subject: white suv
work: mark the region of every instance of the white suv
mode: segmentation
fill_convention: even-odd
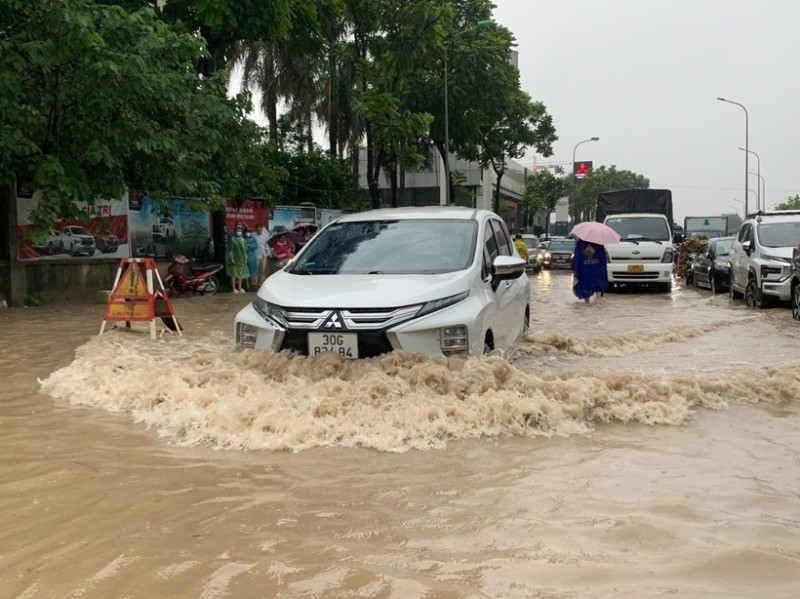
[[[731,273],[730,295],[733,299],[743,296],[750,307],[762,308],[768,300],[790,301],[791,297],[791,266],[792,248],[800,242],[800,211],[771,211],[752,214],[744,221],[734,242],[730,257]]]
[[[241,310],[235,318],[235,342],[238,347],[281,351],[286,350],[308,356],[332,351],[346,358],[366,358],[397,350],[437,357],[459,354],[480,355],[493,350],[508,351],[528,326],[530,317],[529,281],[525,273],[526,264],[518,255],[503,220],[490,211],[456,207],[420,207],[376,210],[342,216],[319,231],[287,265],[264,282],[252,303]]]

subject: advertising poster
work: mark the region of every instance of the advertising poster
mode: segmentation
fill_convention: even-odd
[[[163,207],[144,191],[130,191],[128,197],[128,223],[132,257],[170,258],[175,253],[180,253],[190,257],[201,258],[211,256],[210,216],[208,212],[192,211],[180,197],[170,198],[167,206]]]
[[[127,214],[127,203],[125,199],[97,200],[94,205],[83,205],[84,218],[72,220],[60,221],[45,232],[35,232],[31,224],[30,214],[39,201],[38,194],[17,197],[17,216],[18,254],[20,260],[44,260],[82,258],[117,259],[129,257]]]
[[[226,230],[229,234],[233,232],[236,221],[242,221],[248,229],[255,231],[256,224],[261,223],[269,230],[270,224],[269,206],[266,202],[259,200],[247,200],[243,202],[238,202],[232,199],[228,199],[226,211]]]
[[[305,224],[317,224],[316,213],[316,209],[311,206],[276,206],[274,210],[271,222],[270,231],[274,232],[277,227],[284,227],[288,230],[292,230]]]

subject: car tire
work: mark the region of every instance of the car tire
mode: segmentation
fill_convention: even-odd
[[[800,284],[796,284],[793,289],[792,294],[792,317],[794,321],[800,321]]]
[[[691,286],[694,284],[694,280],[693,271],[689,268],[686,273],[685,281],[686,287]]]
[[[709,273],[709,285],[712,295],[716,295],[718,292],[718,287],[716,281],[716,274],[712,269]]]
[[[762,309],[764,305],[763,295],[754,277],[748,281],[748,283],[745,292],[745,300],[748,307],[755,309]]]

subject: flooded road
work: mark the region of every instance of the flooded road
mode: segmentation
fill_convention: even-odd
[[[250,298],[231,294],[174,301],[186,336],[150,340],[143,331],[114,330],[97,338],[103,312],[101,304],[0,310],[0,598],[345,598],[438,599],[511,598],[798,597],[800,592],[800,330],[787,308],[749,311],[742,302],[679,286],[670,294],[612,294],[588,306],[572,297],[569,274],[547,272],[532,276],[532,328],[512,356],[438,362],[402,354],[345,364],[333,356],[294,359],[269,353],[232,351],[233,316]]]

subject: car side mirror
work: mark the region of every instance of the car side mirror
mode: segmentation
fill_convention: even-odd
[[[742,248],[745,253],[749,255],[750,254],[752,250],[751,241],[750,242],[749,240],[742,243]]]
[[[524,260],[515,256],[501,256],[496,256],[492,264],[492,278],[494,281],[509,280],[513,280],[518,278],[524,273],[526,264]]]

